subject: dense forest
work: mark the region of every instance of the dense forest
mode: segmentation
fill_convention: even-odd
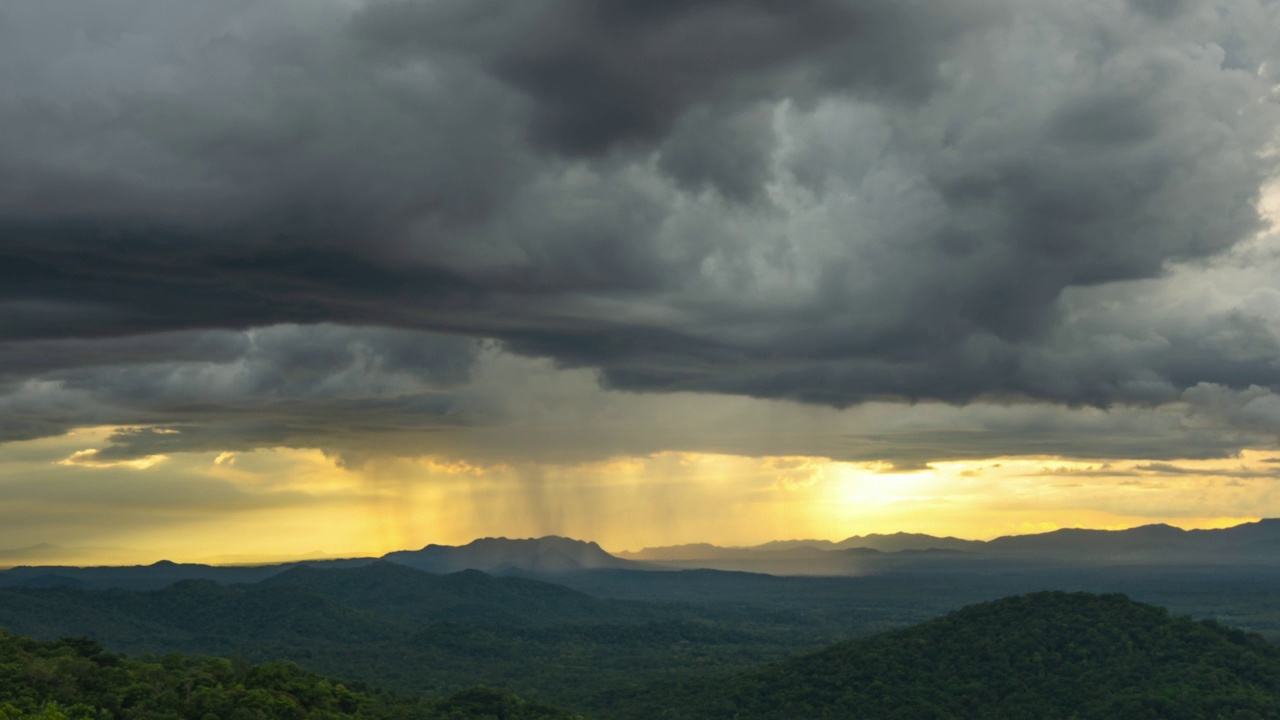
[[[208,580],[183,580],[161,589],[140,591],[59,587],[0,587],[0,628],[44,640],[89,636],[115,654],[238,657],[260,664],[285,659],[309,671],[411,695],[441,698],[481,685],[596,718],[647,717],[695,709],[713,718],[725,705],[706,705],[725,687],[739,687],[742,696],[725,700],[739,712],[776,703],[773,697],[754,701],[747,679],[772,663],[787,661],[852,638],[894,645],[886,631],[925,632],[920,624],[968,605],[1048,587],[1137,592],[1143,600],[1167,600],[1174,612],[1214,618],[1234,626],[1274,628],[1280,596],[1269,573],[1230,571],[1141,572],[1050,568],[1036,574],[890,574],[860,578],[786,578],[714,571],[650,572],[606,571],[560,576],[561,585],[518,577],[497,577],[472,570],[440,576],[384,561],[353,567],[297,567],[248,585],[224,585]],[[676,707],[665,700],[684,691],[692,692]]]
[[[591,708],[560,709],[498,690],[472,688],[457,692],[390,693],[360,681],[340,682],[280,661],[257,664],[244,660],[170,654],[125,658],[84,637],[41,642],[0,631],[0,720],[179,720],[339,719],[564,720],[575,717],[689,720],[822,720],[840,718],[1156,718],[1164,720],[1280,718],[1280,649],[1259,636],[1210,621],[1196,621],[1117,595],[1041,592],[974,605],[917,626],[844,642],[793,659],[737,670],[639,675],[631,679],[571,662],[583,686],[594,692]],[[429,663],[413,669],[416,677],[459,670]],[[540,665],[564,660],[529,656],[523,666],[536,676]],[[681,639],[669,637],[649,643],[678,647]],[[635,641],[618,636],[619,656]],[[647,633],[657,626],[641,623],[634,628]]]
[[[0,720],[312,720],[572,720],[573,714],[526,701],[506,693],[480,688],[464,691],[442,700],[409,699],[371,690],[360,683],[351,686],[301,670],[289,662],[275,662],[256,665],[240,660],[186,657],[174,654],[128,659],[105,651],[97,642],[83,638],[41,642],[0,632]]]
[[[646,696],[619,698],[626,718],[785,720],[852,718],[1009,718],[1109,718],[1177,720],[1280,717],[1280,650],[1260,637],[1211,622],[1171,616],[1162,608],[1136,603],[1121,595],[1045,592],[980,604],[911,628],[838,644],[821,652],[727,679],[653,690]]]
[[[609,710],[597,697],[604,691],[650,681],[747,668],[823,646],[827,639],[795,614],[756,608],[607,600],[535,580],[495,577],[474,571],[439,576],[387,562],[355,568],[333,569],[298,568],[255,585],[226,587],[210,581],[188,580],[151,592],[66,588],[0,588],[0,625],[20,634],[49,639],[65,636],[92,636],[113,651],[134,655],[176,653],[243,657],[256,662],[286,659],[323,674],[365,681],[400,692],[446,694],[480,684],[506,689],[530,699],[595,711]]]

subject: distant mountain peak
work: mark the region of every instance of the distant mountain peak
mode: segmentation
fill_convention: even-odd
[[[638,564],[609,555],[596,542],[551,535],[535,538],[484,537],[461,546],[430,544],[420,550],[393,552],[384,556],[385,560],[436,573],[449,573],[469,569],[499,574],[515,572],[549,573],[554,574],[606,568],[635,568]]]
[[[581,540],[564,536],[552,535],[545,535],[547,536],[523,538],[508,538],[504,537],[490,538],[485,538],[473,542],[489,541],[515,543],[524,543],[557,545],[561,544],[582,545],[593,547],[599,547],[597,543],[593,541]]]

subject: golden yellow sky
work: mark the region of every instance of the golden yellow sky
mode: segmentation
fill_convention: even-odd
[[[1236,459],[1161,463],[1138,460],[1095,462],[1039,456],[936,463],[916,472],[894,472],[889,466],[805,457],[748,457],[724,454],[672,452],[579,463],[522,462],[481,465],[439,456],[374,458],[352,467],[318,450],[278,448],[246,452],[187,453],[114,463],[93,457],[113,428],[94,428],[65,436],[0,446],[0,517],[0,549],[52,543],[72,548],[108,549],[65,561],[112,563],[150,562],[163,558],[181,561],[262,561],[310,554],[371,555],[433,543],[461,544],[482,536],[528,537],[555,534],[596,541],[613,551],[692,542],[747,545],[788,538],[842,539],[852,535],[906,531],[979,539],[1073,527],[1116,529],[1157,522],[1189,528],[1224,527],[1280,514],[1280,501],[1271,487],[1280,452],[1246,451]]]
[[[645,4],[635,17],[581,11],[582,3],[502,3],[481,18],[460,3],[270,2],[69,3],[6,3],[0,68],[21,68],[4,77],[2,167],[0,239],[0,565],[29,545],[57,544],[67,561],[268,560],[305,554],[364,555],[490,536],[568,535],[620,550],[697,541],[730,545],[904,531],[982,538],[1065,527],[1120,528],[1158,522],[1198,529],[1280,515],[1280,92],[1280,1],[1017,3],[997,14],[949,3],[888,2],[865,14],[853,3]],[[723,28],[747,28],[763,52],[742,53]],[[830,28],[824,43],[805,42],[809,27]],[[566,71],[565,58],[594,70],[585,78]]]

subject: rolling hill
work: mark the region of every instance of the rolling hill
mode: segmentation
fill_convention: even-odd
[[[662,717],[695,720],[732,717],[741,720],[878,718],[1161,718],[1167,720],[1210,718],[1259,718],[1280,716],[1280,650],[1257,636],[1210,623],[1170,616],[1165,609],[1133,602],[1123,595],[1044,592],[979,604],[907,629],[841,643],[816,653],[720,681],[692,683],[673,693],[669,687],[626,702],[625,718]]]
[[[306,588],[342,604],[362,610],[432,622],[477,622],[489,624],[561,624],[640,621],[671,618],[673,614],[649,605],[599,599],[559,585],[518,577],[499,577],[470,569],[448,574],[436,574],[384,560],[380,560],[363,566],[350,568],[299,566],[278,574],[260,583],[262,588],[281,587]]]
[[[444,695],[479,684],[507,689],[552,704],[589,707],[600,688],[634,683],[637,677],[680,676],[725,666],[746,667],[759,660],[784,658],[796,649],[791,615],[742,608],[715,608],[595,598],[567,588],[525,578],[496,577],[472,570],[439,576],[381,560],[359,567],[296,567],[255,584],[226,586],[207,580],[183,580],[159,590],[0,587],[0,628],[46,640],[70,636],[92,637],[113,652],[236,656],[257,662],[289,660],[317,672],[373,683],[396,691]]]

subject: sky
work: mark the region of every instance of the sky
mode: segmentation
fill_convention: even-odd
[[[978,538],[1072,527],[1224,527],[1280,512],[1280,0],[521,0],[67,0],[0,3],[0,550],[54,543],[73,561],[130,562],[378,553],[489,536],[572,535],[617,550],[690,542],[747,545],[775,539],[908,531]]]

